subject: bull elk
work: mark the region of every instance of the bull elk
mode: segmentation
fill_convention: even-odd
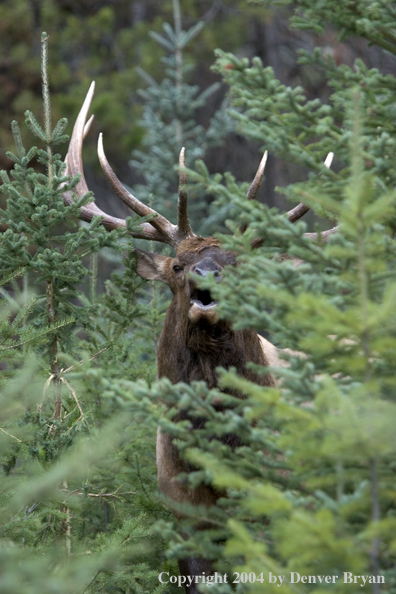
[[[158,280],[169,286],[173,294],[173,298],[168,308],[160,338],[158,352],[158,377],[167,377],[172,383],[204,380],[210,389],[217,385],[216,367],[235,367],[240,375],[262,386],[275,385],[275,378],[270,374],[260,375],[248,368],[247,363],[252,362],[264,366],[280,366],[282,362],[275,347],[251,329],[234,331],[229,321],[218,319],[216,303],[208,290],[201,290],[189,274],[204,277],[212,273],[219,280],[225,265],[236,266],[236,257],[234,253],[222,249],[218,240],[213,237],[202,237],[195,234],[190,226],[187,210],[186,178],[184,172],[184,148],[179,155],[181,167],[176,225],[141,202],[125,189],[112,170],[104,154],[102,136],[100,134],[98,148],[99,160],[106,177],[116,194],[139,216],[155,215],[151,222],[142,224],[139,231],[131,232],[132,237],[157,241],[171,245],[175,251],[175,257],[169,257],[136,249],[138,274],[145,279]],[[208,506],[213,505],[219,496],[212,487],[204,485],[192,489],[176,479],[179,473],[189,471],[186,462],[180,458],[171,437],[159,429],[157,441],[157,461],[159,486],[162,493],[177,503],[186,502]],[[86,123],[88,113],[94,90],[93,82],[75,123],[67,157],[67,174],[74,175],[80,172],[81,178],[76,188],[76,193],[80,198],[89,190],[83,174],[82,149],[83,140],[89,129],[92,118]],[[80,217],[86,221],[91,221],[94,216],[100,215],[104,226],[109,230],[126,227],[125,220],[109,216],[92,203],[82,207]],[[204,559],[188,559],[180,562],[180,568],[183,575],[199,575],[211,569]],[[248,199],[255,199],[263,177],[266,158],[265,154],[247,194]],[[293,222],[297,220],[307,212],[308,207],[302,204],[287,212],[288,219]],[[228,443],[232,446],[238,445],[236,436],[227,436]],[[73,199],[70,193],[65,193],[65,202],[69,204]],[[334,232],[334,228],[322,234],[322,240]],[[191,594],[197,591],[193,585],[186,590]],[[324,164],[329,167],[332,160],[330,154]]]

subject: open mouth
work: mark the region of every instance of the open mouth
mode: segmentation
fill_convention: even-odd
[[[213,300],[209,290],[203,290],[196,288],[191,288],[190,294],[190,298],[191,304],[195,304],[197,306],[202,309],[209,309],[217,305],[217,301]]]

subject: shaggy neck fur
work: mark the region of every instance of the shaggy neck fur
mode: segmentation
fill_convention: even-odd
[[[187,314],[179,316],[177,323],[171,303],[161,336],[158,355],[159,375],[168,377],[172,383],[198,381],[205,381],[210,389],[217,385],[216,367],[226,368],[235,367],[239,374],[260,385],[274,385],[273,378],[269,375],[265,376],[259,375],[246,368],[247,362],[253,362],[264,366],[268,365],[263,353],[256,333],[252,330],[233,331],[227,321],[220,321],[216,324],[212,325],[203,321],[198,324],[191,323],[188,319]]]

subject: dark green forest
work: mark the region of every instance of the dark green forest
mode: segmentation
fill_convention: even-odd
[[[279,591],[290,594],[326,591],[349,594],[365,591],[396,594],[396,242],[396,3],[386,0],[255,0],[176,0],[165,2],[130,0],[4,0],[0,5],[0,352],[0,594],[177,594],[180,558],[205,556],[228,582],[204,580],[197,590],[217,594]],[[280,349],[284,364],[269,369],[250,364],[256,374],[272,373],[277,384],[263,387],[237,375],[235,369],[218,369],[219,386],[210,390],[204,382],[177,385],[157,376],[156,351],[171,292],[155,281],[144,281],[138,274],[135,247],[169,256],[172,248],[153,241],[131,239],[147,220],[130,212],[108,186],[97,159],[96,142],[101,131],[108,159],[120,179],[142,201],[176,223],[180,148],[185,147],[190,222],[196,234],[215,237],[237,256],[238,266],[226,268],[220,283],[208,276],[199,285],[215,297],[220,318],[232,322],[233,331],[253,329]],[[192,470],[180,479],[191,488],[209,484],[223,494],[211,508],[173,503],[158,490],[155,447],[157,426],[170,435]],[[69,175],[64,163],[74,123],[92,80],[97,84],[90,112],[95,116],[82,150],[88,193],[78,194],[82,175]],[[93,200],[105,213],[128,220],[124,229],[105,230],[100,215],[85,223],[78,215]],[[247,200],[246,193],[265,149],[270,154],[258,200]],[[285,212],[300,202],[310,208],[306,217],[292,224]],[[205,420],[192,432],[189,420],[174,422],[177,414]],[[231,447],[220,440],[226,433],[238,436],[239,446]],[[323,164],[329,152],[335,153],[330,169]]]

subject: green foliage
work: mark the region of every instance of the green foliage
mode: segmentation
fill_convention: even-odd
[[[244,134],[262,143],[265,139],[265,147],[280,157],[304,167],[310,171],[310,184],[293,184],[281,190],[291,200],[299,199],[311,206],[311,188],[316,188],[335,197],[343,192],[350,175],[348,165],[350,140],[352,133],[351,117],[346,107],[350,99],[351,89],[356,88],[364,120],[362,135],[363,154],[367,167],[375,176],[383,191],[391,189],[395,186],[396,181],[392,164],[395,151],[394,104],[395,80],[393,76],[383,74],[377,69],[368,70],[362,60],[358,59],[352,68],[343,64],[337,65],[334,59],[324,53],[323,48],[316,48],[312,54],[301,49],[299,62],[324,72],[328,83],[334,90],[328,103],[323,103],[318,99],[308,100],[302,87],[288,87],[278,82],[271,67],[264,67],[260,59],[254,58],[251,65],[247,59],[241,60],[232,55],[219,50],[215,68],[230,86],[230,94],[235,108],[232,112],[238,123],[238,129]],[[350,17],[356,25],[358,21],[356,14],[364,9],[366,15],[381,5],[377,16],[382,20],[380,26],[376,19],[370,20],[370,27],[377,32],[374,38],[383,37],[384,28],[392,35],[391,23],[385,18],[390,4],[366,1],[349,3],[347,8],[338,4],[338,9],[334,10],[327,4],[298,2],[296,10],[298,14],[303,14],[311,24],[317,16],[322,22],[340,26],[340,13],[345,28]],[[335,162],[332,170],[327,170],[322,163],[329,151],[335,152]],[[317,210],[318,214],[334,219],[336,213],[329,211],[324,202]]]
[[[128,450],[138,457],[140,448],[134,448],[136,433],[131,431],[136,421],[129,406],[118,413],[113,411],[113,419],[98,430],[91,423],[89,435],[79,439],[64,427],[60,427],[63,436],[69,435],[68,453],[62,456],[56,465],[48,457],[48,451],[36,451],[37,447],[46,447],[39,431],[47,434],[47,442],[60,446],[50,435],[56,431],[55,423],[49,427],[49,419],[42,411],[40,429],[33,419],[20,420],[25,407],[34,407],[42,391],[41,380],[36,366],[29,366],[15,376],[1,396],[1,421],[0,450],[2,459],[9,460],[11,447],[18,466],[18,471],[7,468],[7,476],[2,478],[1,509],[1,591],[6,593],[17,592],[32,594],[38,592],[113,592],[115,587],[121,592],[159,591],[156,568],[151,567],[146,559],[162,553],[152,540],[147,514],[150,504],[145,504],[146,512],[137,509],[144,507],[144,498],[152,496],[153,486],[146,480],[143,486],[145,495],[140,494],[141,486],[136,482],[135,473],[128,468],[128,460],[124,459],[123,442],[128,439]],[[147,479],[146,460],[142,455],[140,475],[142,480]],[[131,404],[131,392],[124,387],[117,393]],[[108,519],[107,524],[103,523],[103,510]],[[152,501],[153,515],[157,506]],[[119,481],[118,487],[114,479],[114,473]],[[106,389],[101,394],[106,398]]]
[[[376,1],[368,0],[353,0],[346,5],[341,5],[336,0],[324,3],[319,1],[300,0],[295,5],[295,15],[291,20],[291,25],[298,29],[311,30],[322,35],[327,25],[332,24],[338,32],[340,40],[352,35],[357,35],[391,53],[396,53],[396,38],[394,32],[396,22],[393,4],[385,0]],[[289,0],[257,0],[257,2],[265,6],[274,5],[285,5],[290,4]]]
[[[0,500],[0,592],[11,593],[173,592],[177,587],[157,582],[160,571],[176,574],[176,558],[200,555],[212,559],[218,572],[263,575],[254,583],[200,585],[202,593],[260,592],[269,590],[268,572],[285,577],[284,592],[331,589],[347,594],[353,586],[343,582],[342,572],[384,576],[383,592],[396,592],[395,555],[394,436],[396,332],[395,301],[395,254],[394,79],[357,62],[354,68],[336,64],[316,51],[313,55],[302,54],[300,60],[323,69],[334,92],[327,106],[306,99],[302,90],[284,87],[257,58],[252,64],[220,51],[217,66],[228,83],[239,129],[279,156],[308,167],[309,179],[283,189],[286,195],[337,221],[340,229],[324,244],[304,235],[305,223],[291,224],[284,216],[244,197],[246,188],[229,175],[211,177],[202,163],[188,173],[196,192],[209,191],[235,220],[228,224],[237,234],[223,237],[224,246],[238,252],[239,266],[225,272],[222,283],[205,282],[219,302],[219,315],[232,320],[235,329],[252,328],[268,332],[289,366],[270,369],[280,383],[265,389],[238,377],[232,369],[220,371],[220,388],[209,391],[203,383],[173,386],[166,380],[155,382],[154,353],[163,311],[155,287],[136,278],[133,250],[117,234],[105,235],[96,219],[89,227],[75,227],[79,207],[90,200],[90,195],[65,207],[61,193],[79,182],[64,175],[64,165],[52,146],[64,139],[64,120],[52,129],[43,53],[45,125],[28,112],[28,124],[45,148],[25,151],[18,126],[13,124],[16,148],[12,178],[3,173],[3,189],[9,200],[1,216],[8,227],[0,242],[3,269],[0,319],[2,362],[0,421],[0,453],[4,470]],[[181,479],[192,488],[202,483],[213,484],[224,496],[210,509],[172,504],[184,516],[177,530],[167,502],[157,496],[154,451],[156,423],[173,436],[179,451],[195,468]],[[153,113],[147,112],[147,142],[166,148],[154,130],[155,121],[168,136],[187,129],[199,135],[190,111],[187,121],[170,113],[171,100],[183,100],[185,108],[202,98],[196,89],[168,82],[178,79],[177,51],[199,28],[183,34],[167,27],[157,41],[170,52],[166,85],[152,84],[145,94]],[[348,32],[359,32],[382,47],[393,43],[388,4],[369,1],[346,4],[296,1],[299,17],[342,25]],[[105,245],[124,252],[125,274],[115,273],[103,296],[97,293],[97,251]],[[290,574],[339,576],[333,584],[289,584]],[[189,421],[173,422],[176,410],[207,421],[192,432]],[[112,11],[106,8],[95,18],[105,32],[112,28]],[[233,449],[219,439],[232,432],[240,437],[241,445]],[[168,192],[172,183],[162,159],[160,185]],[[336,163],[330,172],[322,163],[328,151],[336,153]],[[153,183],[155,168],[147,160],[148,183]],[[363,8],[371,23],[358,22]],[[363,590],[379,591],[378,584],[366,584]],[[260,239],[260,248],[251,250],[251,240]],[[49,2],[46,17],[57,18]],[[35,169],[35,154],[45,171]],[[297,268],[288,256],[302,261]]]

